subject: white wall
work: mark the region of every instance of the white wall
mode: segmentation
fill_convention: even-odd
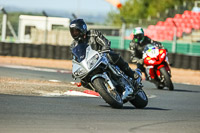
[[[39,16],[20,15],[19,18],[19,23],[18,34],[19,40],[20,42],[24,42],[31,43],[31,42],[30,38],[26,38],[25,35],[25,27],[28,26],[34,26],[38,29],[42,30],[46,30],[46,22],[47,24],[47,30],[50,31],[52,30],[52,25],[63,25],[64,27],[68,27],[70,23],[70,19],[68,18],[51,17]]]

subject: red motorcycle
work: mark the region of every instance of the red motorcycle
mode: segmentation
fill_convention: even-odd
[[[165,49],[160,49],[156,46],[149,44],[144,48],[144,50],[143,57],[147,76],[147,80],[154,83],[157,87],[158,89],[162,89],[165,87],[166,87],[170,90],[174,90],[174,88],[173,84],[171,80],[171,73],[170,66],[168,61],[167,52]]]

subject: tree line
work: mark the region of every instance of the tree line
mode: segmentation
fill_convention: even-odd
[[[117,11],[112,10],[114,11],[109,12],[107,22],[114,25],[121,25],[123,20],[122,21],[122,17],[126,23],[129,24],[137,22],[139,22],[135,20],[143,19],[147,19],[150,16],[155,18],[159,17],[160,19],[164,19],[162,13],[168,12],[167,11],[167,9],[174,9],[180,7],[181,7],[180,9],[185,6],[185,7],[186,8],[181,11],[185,10],[186,9],[191,10],[194,5],[194,1],[197,1],[195,0],[127,0],[121,8]],[[178,10],[172,10],[173,13],[181,13],[176,11]],[[160,17],[159,15],[160,13]],[[172,17],[171,15],[170,17]]]

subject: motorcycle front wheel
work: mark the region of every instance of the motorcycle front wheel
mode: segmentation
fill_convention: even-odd
[[[164,77],[164,83],[166,87],[170,90],[174,90],[174,87],[172,82],[170,76],[164,67],[160,68],[161,75],[162,74]]]
[[[148,103],[148,97],[147,97],[145,92],[141,89],[142,90],[139,90],[134,99],[129,101],[129,102],[137,108],[141,109],[146,107]]]
[[[106,83],[105,79],[101,78],[96,78],[95,80],[94,78],[93,85],[96,90],[106,102],[107,103],[113,108],[115,108],[119,109],[123,108],[123,102],[119,93],[115,90],[111,90],[111,88],[107,82]]]

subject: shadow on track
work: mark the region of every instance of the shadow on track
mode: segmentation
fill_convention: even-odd
[[[192,93],[200,93],[200,91],[191,90],[183,89],[176,89],[175,87],[175,89],[171,91],[167,89],[163,89],[151,88],[146,88],[149,90],[154,90],[163,91],[176,92],[185,92],[189,93],[187,92]]]
[[[166,109],[153,107],[146,107],[142,109],[139,110],[160,110],[167,111],[171,109]],[[123,109],[137,109],[137,108],[130,106],[124,106]]]
[[[173,90],[176,92],[185,92],[196,93],[200,93],[200,91],[188,90],[178,89]]]
[[[147,107],[139,110],[160,110],[167,111],[172,109],[167,109],[152,107]],[[129,110],[132,109],[130,110],[134,109],[138,109],[133,106],[129,106],[123,105],[125,106],[121,109],[124,110]],[[112,106],[106,105],[101,105],[99,106],[113,109],[115,108],[110,107]]]

